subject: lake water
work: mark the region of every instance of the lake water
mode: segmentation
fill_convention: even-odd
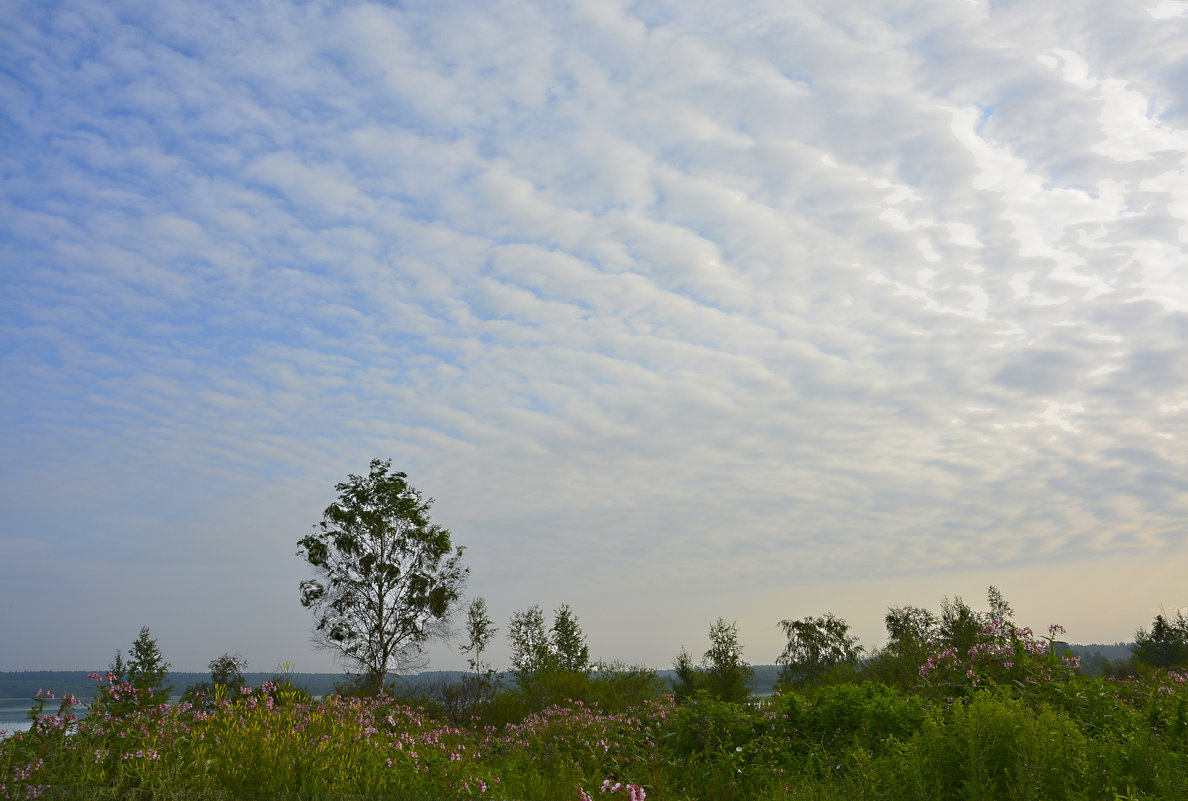
[[[31,728],[32,722],[28,717],[28,713],[34,704],[31,698],[0,698],[0,739],[7,737],[18,731],[26,731]],[[58,700],[47,702],[45,712],[49,714],[55,714],[58,710]],[[82,707],[76,707],[76,712],[80,717],[86,714],[86,709]]]
[[[10,721],[6,720],[0,721],[0,739],[3,739],[19,731],[26,731],[31,728],[32,722],[28,718],[18,721]]]
[[[27,714],[32,705],[32,701],[27,698],[0,698],[0,738],[6,737],[17,731],[27,731],[33,722],[28,719]]]
[[[0,740],[7,737],[18,731],[26,731],[31,728],[32,722],[27,715],[34,702],[28,698],[0,698]],[[46,703],[46,712],[50,714],[56,713],[58,709],[57,700]],[[85,707],[79,706],[75,709],[79,717],[84,717],[87,711]],[[175,703],[179,700],[179,696],[174,696],[170,699]],[[84,699],[88,704],[91,699]]]

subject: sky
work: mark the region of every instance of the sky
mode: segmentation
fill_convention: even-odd
[[[346,478],[385,458],[433,503],[432,518],[466,548],[467,598],[484,597],[500,630],[489,654],[498,669],[508,666],[507,621],[517,609],[573,607],[595,658],[667,668],[683,646],[698,656],[717,617],[736,622],[746,660],[770,665],[784,647],[778,621],[831,612],[846,619],[867,649],[882,645],[887,607],[960,597],[982,610],[987,585],[999,586],[1023,625],[1063,624],[1070,642],[1124,642],[1157,614],[1188,605],[1188,2],[1173,0],[998,1],[662,0],[482,1],[6,0],[0,10],[0,497],[0,670],[102,668],[147,625],[174,669],[199,671],[223,652],[243,654],[252,670],[336,671],[334,655],[314,648],[297,585],[312,575],[296,551]],[[464,667],[455,643],[430,648],[431,668]]]

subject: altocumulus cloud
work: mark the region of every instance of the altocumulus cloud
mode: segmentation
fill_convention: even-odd
[[[178,666],[197,667],[224,650],[244,650],[256,665],[305,655],[294,543],[330,499],[333,483],[388,456],[437,502],[437,515],[469,548],[473,587],[501,616],[532,603],[574,603],[599,655],[663,664],[718,614],[740,617],[761,663],[776,656],[775,620],[823,611],[830,598],[876,637],[881,606],[907,598],[854,596],[852,580],[915,582],[928,605],[980,570],[1020,579],[1031,564],[1066,582],[1100,583],[1110,559],[1163,568],[1184,560],[1188,199],[1188,3],[1033,3],[626,2],[192,3],[14,1],[0,8],[0,235],[5,534],[0,543],[0,600],[29,614],[5,617],[0,637],[28,643],[4,668],[92,665],[150,622]],[[1120,629],[1093,628],[1100,592],[1082,591],[1083,620],[1063,618],[1076,638],[1124,639],[1157,603],[1187,604],[1154,583],[1116,589]],[[44,627],[66,615],[85,624],[75,643],[53,642]]]

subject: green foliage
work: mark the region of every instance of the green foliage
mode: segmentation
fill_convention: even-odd
[[[127,668],[124,662],[121,651],[117,649],[114,655],[113,660],[110,664],[107,672],[113,676],[117,681],[122,682],[125,680],[125,675]]]
[[[569,671],[550,671],[540,675],[537,684],[521,695],[530,715],[552,706],[578,702],[597,707],[603,711],[621,712],[662,697],[665,690],[664,683],[656,677],[655,672],[642,666],[628,666],[621,663],[601,663],[588,673]]]
[[[209,663],[212,683],[226,687],[232,692],[237,692],[246,683],[242,672],[248,665],[247,660],[238,654],[233,655],[226,653]]]
[[[572,672],[586,672],[590,666],[589,654],[584,635],[572,610],[567,604],[563,604],[555,613],[550,642],[552,654],[555,660],[557,669]]]
[[[905,606],[890,608],[884,618],[889,640],[884,650],[896,656],[907,655],[913,656],[923,650],[931,649],[939,645],[941,637],[939,618],[929,610],[920,607]]]
[[[700,683],[700,674],[686,648],[682,647],[673,664],[673,669],[676,675],[673,687],[676,702],[682,702],[693,695],[697,690]]]
[[[1077,723],[1081,730],[1091,737],[1129,739],[1146,726],[1137,704],[1142,702],[1135,699],[1126,700],[1119,690],[1126,684],[1098,679],[1081,679],[1077,680],[1057,681],[1034,686],[1021,693],[1016,686],[1016,693],[1025,699],[1040,703],[1045,703],[1061,710]]]
[[[969,654],[972,649],[1007,641],[1003,639],[996,641],[987,631],[991,629],[1001,632],[1014,628],[1012,608],[997,587],[991,585],[987,590],[988,613],[977,612],[959,597],[952,600],[943,599],[939,616],[926,609],[912,606],[890,607],[884,619],[888,636],[887,643],[862,666],[860,672],[866,678],[905,689],[920,685],[920,668],[931,655],[948,650],[958,654]]]
[[[109,675],[101,680],[100,701],[84,719],[75,715],[76,698],[57,699],[51,692],[37,694],[32,729],[0,741],[0,797],[205,798],[376,798],[638,800],[645,789],[649,801],[724,798],[769,801],[797,798],[897,801],[1049,799],[1073,801],[1188,798],[1188,674],[1140,665],[1138,675],[1119,680],[1080,677],[1054,626],[1041,638],[1009,621],[1010,608],[991,595],[991,609],[973,646],[963,653],[940,640],[941,619],[914,613],[892,615],[897,633],[884,651],[903,659],[903,643],[928,639],[916,633],[935,631],[934,651],[925,662],[926,682],[909,690],[873,682],[818,682],[762,699],[714,697],[709,680],[716,662],[743,667],[735,626],[717,621],[701,668],[683,649],[677,660],[678,684],[688,690],[679,706],[650,669],[598,663],[585,670],[563,670],[557,643],[568,630],[584,646],[576,621],[546,631],[540,613],[523,618],[548,647],[549,658],[528,683],[500,688],[479,707],[459,696],[476,674],[435,687],[409,685],[401,696],[331,697],[315,702],[290,684],[290,667],[258,689],[226,694],[243,665],[228,655],[210,664],[222,683],[208,709],[149,703],[151,691]],[[163,663],[146,629],[122,671],[125,678],[143,676],[146,665]]]
[[[698,693],[678,708],[671,743],[675,756],[683,758],[705,753],[728,756],[747,746],[756,735],[763,716],[754,709],[734,702],[717,699],[703,691]]]
[[[480,597],[472,600],[467,609],[466,631],[467,641],[461,647],[462,652],[467,654],[471,675],[462,676],[456,681],[441,680],[428,693],[443,717],[456,723],[463,723],[483,713],[495,690],[495,673],[493,667],[483,659],[483,655],[497,629],[487,610],[486,600]]]
[[[658,677],[655,671],[642,665],[631,665],[618,661],[597,663],[590,675],[590,684],[584,700],[608,712],[622,712],[643,707],[647,704],[661,700],[668,693],[666,683]]]
[[[982,801],[1085,799],[1088,792],[1088,745],[1085,737],[1065,714],[1048,708],[1036,710],[1002,693],[982,693],[968,703],[933,708],[915,737],[887,745],[891,758],[876,763],[874,780],[883,790],[883,797],[913,799],[964,799]]]
[[[527,609],[515,612],[512,617],[509,625],[508,634],[512,650],[511,667],[521,681],[529,679],[534,674],[549,670],[553,664],[552,648],[545,630],[543,614],[538,604]]]
[[[888,637],[886,645],[874,654],[861,671],[868,678],[907,690],[919,684],[919,667],[930,654],[940,649],[940,620],[934,613],[918,606],[890,607],[884,618]]]
[[[718,618],[709,631],[710,648],[704,653],[701,676],[704,688],[712,697],[724,701],[739,702],[744,701],[750,696],[750,684],[754,671],[743,659],[741,646],[738,641],[737,623],[726,624],[722,618]]]
[[[452,546],[450,532],[429,520],[432,499],[424,499],[401,472],[391,472],[391,461],[372,460],[368,477],[350,475],[348,481],[335,486],[339,499],[326,508],[321,522],[314,527],[314,533],[299,540],[299,552],[318,577],[301,582],[301,604],[315,612],[315,633],[321,646],[334,650],[362,672],[369,688],[383,688],[389,672],[407,670],[418,664],[428,639],[446,634],[448,621],[460,597],[468,570],[460,565],[464,548]]]
[[[747,705],[716,699],[701,689],[677,709],[671,729],[664,738],[664,744],[678,770],[673,783],[689,798],[736,798],[755,797],[769,778],[759,766],[764,756],[761,747],[765,740],[762,734],[766,721],[759,711]]]
[[[981,640],[981,632],[986,620],[984,616],[974,610],[958,596],[951,601],[946,597],[942,601],[939,629],[939,639],[942,647],[955,649],[959,652],[965,652]]]
[[[291,663],[282,663],[255,691],[249,686],[242,671],[247,665],[246,659],[239,655],[225,654],[210,662],[211,679],[190,685],[182,696],[181,701],[200,711],[209,712],[217,708],[223,703],[230,702],[252,693],[262,698],[267,696],[274,704],[297,703],[309,703],[313,697],[309,690],[294,683]]]
[[[1088,680],[1072,675],[1025,691],[1010,684],[955,700],[932,698],[872,683],[816,687],[745,703],[724,702],[700,691],[678,707],[668,698],[640,699],[642,686],[659,686],[646,670],[600,665],[589,673],[585,692],[619,692],[624,708],[613,710],[595,701],[572,699],[492,728],[487,717],[459,725],[385,695],[317,701],[283,696],[272,686],[220,701],[208,712],[147,705],[115,717],[107,707],[75,720],[72,699],[64,699],[54,715],[52,694],[41,695],[35,728],[0,741],[0,797],[205,798],[475,798],[579,801],[579,791],[610,801],[626,801],[628,787],[645,788],[649,801],[725,798],[763,801],[796,798],[902,801],[1033,799],[1079,801],[1188,798],[1188,678],[1173,671],[1153,671],[1126,681]]]
[[[213,660],[209,664],[211,676],[210,681],[204,681],[188,686],[181,699],[203,709],[208,709],[212,707],[218,694],[224,697],[237,695],[246,682],[242,672],[247,666],[247,661],[239,654],[226,654]]]
[[[468,654],[469,667],[476,677],[489,678],[493,673],[492,665],[483,661],[483,654],[489,644],[497,629],[489,615],[485,599],[480,597],[473,600],[468,607],[466,627],[467,641],[461,648],[462,652]]]
[[[864,650],[850,633],[847,621],[828,613],[821,617],[808,617],[798,620],[782,620],[779,624],[789,640],[776,662],[784,666],[781,678],[784,685],[799,686],[820,683],[827,675],[837,675],[842,668],[853,669]]]
[[[284,704],[307,704],[313,701],[313,697],[309,689],[296,683],[291,662],[283,662],[278,665],[271,679],[261,684],[261,691],[271,697],[274,702]]]
[[[571,608],[566,604],[555,611],[553,627],[546,633],[543,614],[538,605],[516,612],[511,619],[508,632],[512,650],[512,665],[519,694],[518,706],[526,712],[539,710],[568,698],[584,698],[590,679],[588,674],[590,667],[589,654],[584,635]],[[512,702],[506,696],[500,703],[506,707]]]
[[[700,693],[717,700],[737,703],[744,701],[750,696],[754,670],[742,657],[742,648],[738,641],[737,624],[728,624],[720,617],[711,627],[709,634],[710,647],[705,653],[700,665],[695,665],[687,649],[683,647],[673,663],[673,669],[676,675],[672,683],[674,696],[679,703]]]
[[[623,712],[663,698],[668,688],[652,669],[641,666],[633,666],[618,662],[594,664],[588,672],[549,669],[533,674],[531,680],[497,688],[492,697],[483,703],[480,711],[483,722],[497,726],[517,723],[550,707],[578,702],[608,712]]]
[[[1013,609],[1005,599],[1000,590],[996,586],[992,585],[987,588],[987,599],[989,610],[987,615],[988,619],[1000,621],[1004,623],[1012,623],[1014,614]]]
[[[801,735],[827,747],[845,747],[853,744],[872,752],[881,751],[891,739],[907,741],[922,728],[926,715],[926,704],[919,697],[903,694],[883,685],[868,682],[860,684],[839,684],[822,687],[811,695],[812,701],[798,717]]]
[[[1150,631],[1140,627],[1135,635],[1135,643],[1132,649],[1135,661],[1146,666],[1158,668],[1167,668],[1188,667],[1188,619],[1183,612],[1178,612],[1174,619],[1169,619],[1161,614],[1156,615]]]
[[[1026,693],[1055,682],[1069,681],[1078,674],[1079,658],[1068,653],[1056,637],[1064,631],[1060,625],[1051,625],[1047,637],[1036,637],[1030,628],[1020,628],[1011,623],[994,620],[985,626],[977,643],[964,652],[952,647],[931,655],[920,668],[925,692],[942,697],[961,697],[979,689],[1012,686]]]
[[[147,626],[142,628],[129,653],[129,657],[123,671],[123,679],[142,692],[145,703],[159,704],[168,702],[170,691],[174,688],[165,684],[170,664],[164,660],[155,640],[151,636],[150,630]],[[117,652],[117,663],[120,658]]]

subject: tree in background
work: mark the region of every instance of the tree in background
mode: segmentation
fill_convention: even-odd
[[[1154,668],[1174,668],[1188,665],[1188,619],[1183,612],[1178,612],[1174,619],[1169,619],[1161,614],[1157,614],[1149,632],[1144,628],[1139,628],[1135,635],[1135,643],[1131,648],[1134,661]]]
[[[990,585],[987,589],[987,599],[989,607],[989,611],[988,615],[990,619],[1004,623],[1012,623],[1014,613],[1012,608],[1003,596],[1000,590],[995,585]]]
[[[551,647],[545,630],[543,614],[538,604],[527,609],[515,612],[509,623],[508,635],[512,650],[511,667],[521,681],[534,675],[548,670],[552,663]]]
[[[884,619],[889,641],[884,649],[896,656],[908,656],[913,657],[922,652],[927,653],[936,648],[941,640],[940,622],[937,616],[928,609],[910,606],[890,607]]]
[[[673,687],[675,701],[681,702],[690,697],[697,691],[700,681],[700,672],[693,662],[691,656],[683,646],[673,664],[675,679]]]
[[[97,673],[91,674],[91,678],[99,682],[96,686],[96,705],[92,711],[103,709],[106,713],[119,716],[143,707],[156,706],[168,703],[173,687],[165,683],[170,664],[164,660],[160,651],[147,626],[142,628],[138,637],[133,644],[126,661],[118,649],[105,677]]]
[[[776,663],[783,666],[781,682],[791,685],[802,685],[818,683],[830,673],[844,667],[852,669],[858,662],[864,649],[858,643],[857,638],[850,634],[848,622],[829,613],[821,617],[808,617],[798,620],[783,620],[779,623],[789,641]]]
[[[511,666],[515,674],[515,691],[501,693],[497,701],[508,707],[499,714],[509,715],[513,707],[526,714],[566,700],[588,698],[594,682],[585,637],[571,608],[566,604],[556,610],[552,627],[546,630],[544,616],[538,604],[514,613],[509,624],[508,635],[512,651]]]
[[[934,654],[952,647],[958,654],[968,655],[973,648],[1007,648],[1013,646],[1013,609],[996,586],[987,587],[988,612],[980,612],[973,609],[959,597],[942,599],[940,615],[920,607],[906,606],[889,608],[885,620],[888,639],[886,645],[875,653],[862,668],[862,673],[868,678],[905,689],[919,686],[921,681],[920,667]]]
[[[568,604],[563,604],[555,613],[554,621],[551,631],[551,644],[557,670],[586,673],[590,667],[589,651],[584,635],[572,610]]]
[[[963,654],[976,645],[994,642],[1005,645],[1004,633],[1013,629],[1013,610],[996,586],[991,585],[987,589],[988,612],[982,613],[975,611],[958,596],[951,601],[947,598],[943,598],[938,630],[939,638],[938,645],[942,648],[954,648]],[[995,640],[996,635],[1001,641]]]
[[[553,626],[547,633],[544,626],[544,616],[538,604],[514,613],[509,626],[509,638],[512,649],[512,668],[519,677],[528,678],[537,674],[553,672],[586,673],[590,668],[589,650],[576,616],[568,604],[564,604],[555,611]]]
[[[211,661],[208,666],[211,674],[210,681],[201,681],[187,687],[182,696],[183,700],[200,709],[212,709],[217,697],[233,697],[239,695],[241,688],[246,685],[243,673],[248,664],[246,659],[238,654],[225,654]]]
[[[423,646],[430,638],[447,635],[449,619],[461,596],[468,570],[460,565],[464,548],[452,546],[450,531],[431,522],[428,514],[433,499],[425,499],[408,482],[406,473],[391,471],[391,462],[374,459],[367,477],[349,475],[348,481],[336,485],[338,500],[327,507],[313,534],[300,539],[298,552],[317,573],[317,578],[301,582],[301,604],[315,612],[315,642],[337,653],[360,671],[372,691],[384,688],[389,673],[423,666]]]
[[[237,694],[241,688],[245,686],[243,671],[248,665],[247,660],[239,654],[225,654],[211,661],[208,666],[210,671],[212,684],[225,687],[232,694]]]
[[[472,600],[468,607],[465,628],[467,640],[461,647],[462,652],[468,654],[468,663],[472,674],[463,676],[456,682],[443,682],[437,686],[435,694],[447,717],[455,723],[462,723],[471,719],[482,705],[489,701],[495,689],[493,666],[483,660],[483,654],[497,630],[488,612],[485,599],[480,597]]]
[[[874,654],[864,670],[869,677],[889,685],[906,689],[920,684],[919,668],[931,654],[939,650],[940,636],[940,622],[938,616],[925,608],[910,606],[889,607],[884,619],[888,640],[885,646]]]
[[[467,643],[461,647],[462,652],[468,654],[469,667],[476,677],[481,679],[491,676],[494,672],[492,666],[483,660],[483,654],[497,630],[488,612],[485,599],[480,597],[473,600],[468,607],[466,627]]]
[[[113,660],[108,667],[107,672],[111,674],[116,682],[123,682],[126,670],[126,666],[123,660],[121,651],[117,649],[114,656]]]
[[[750,685],[754,670],[742,659],[742,648],[738,641],[737,623],[726,624],[723,618],[719,618],[711,627],[709,634],[711,646],[704,655],[703,664],[705,689],[713,696],[723,701],[740,702],[744,701],[750,696]]]
[[[146,694],[142,701],[156,705],[169,702],[169,694],[173,687],[165,684],[167,673],[172,665],[164,660],[155,640],[151,636],[149,627],[142,628],[129,653],[129,657],[126,663],[123,679],[136,688]]]
[[[964,653],[981,641],[986,619],[964,602],[960,596],[956,596],[951,602],[946,596],[942,601],[939,632],[941,642],[944,647],[952,647]]]

